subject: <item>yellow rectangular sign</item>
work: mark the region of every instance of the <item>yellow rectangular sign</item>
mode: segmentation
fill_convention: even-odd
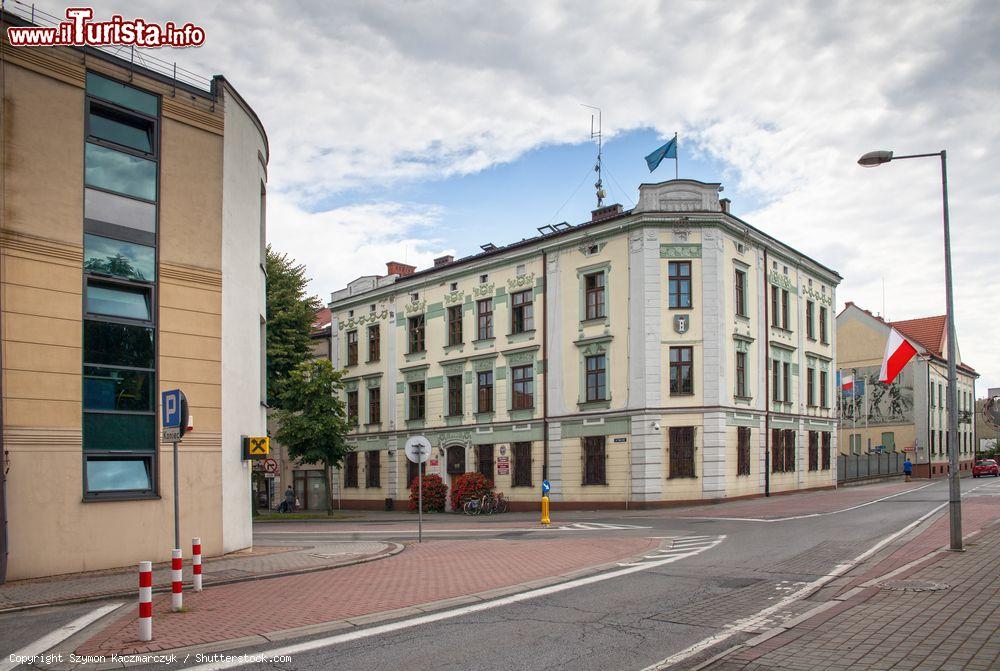
[[[259,459],[264,459],[268,457],[270,451],[269,436],[243,436],[243,445],[244,459],[248,459],[252,460]]]

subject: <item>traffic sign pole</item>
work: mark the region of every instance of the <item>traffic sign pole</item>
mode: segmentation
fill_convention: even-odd
[[[422,466],[422,461],[418,465],[418,539],[418,543],[422,543],[422,483],[423,479]],[[420,456],[422,456],[422,445],[420,448]]]
[[[179,516],[179,494],[178,441],[173,441],[173,482],[174,526],[174,539],[175,537],[174,547],[179,549],[180,545]]]
[[[431,449],[430,442],[423,436],[412,436],[406,442],[404,446],[404,452],[409,460],[417,464],[418,486],[418,543],[422,542],[422,508],[423,494],[422,496],[423,470],[422,465],[429,457]]]

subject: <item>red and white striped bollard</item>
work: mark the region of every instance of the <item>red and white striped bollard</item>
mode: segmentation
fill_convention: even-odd
[[[141,561],[139,564],[139,613],[138,628],[140,641],[152,641],[152,563],[149,561]]]
[[[198,592],[202,591],[202,561],[201,538],[192,538],[192,558],[193,580],[193,591]]]
[[[175,612],[182,610],[183,606],[182,581],[182,550],[176,547],[172,552],[171,569],[172,587],[171,610]]]

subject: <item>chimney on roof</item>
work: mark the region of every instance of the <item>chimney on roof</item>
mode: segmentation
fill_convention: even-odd
[[[414,266],[392,261],[386,263],[388,275],[397,275],[401,277],[412,275],[416,268]]]
[[[719,201],[723,213],[729,214],[730,210],[731,200],[727,198],[723,198]]]
[[[454,257],[451,255],[446,255],[434,259],[434,267],[438,267],[450,264],[454,261]]]
[[[616,203],[611,205],[596,209],[592,211],[592,222],[595,222],[607,219],[612,218],[622,213],[623,209],[622,205]]]

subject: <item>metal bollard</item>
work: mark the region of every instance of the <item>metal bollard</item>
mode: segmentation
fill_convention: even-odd
[[[200,538],[192,538],[192,545],[193,591],[198,592],[202,591],[202,557],[201,542]]]
[[[540,524],[548,527],[551,523],[549,513],[549,499],[547,496],[543,496],[541,500],[541,517]]]
[[[152,563],[149,561],[141,561],[139,564],[139,608],[138,631],[140,641],[152,641]]]
[[[182,581],[182,549],[176,548],[172,550],[171,570],[172,578],[172,587],[171,610],[175,612],[182,610],[183,606]]]

